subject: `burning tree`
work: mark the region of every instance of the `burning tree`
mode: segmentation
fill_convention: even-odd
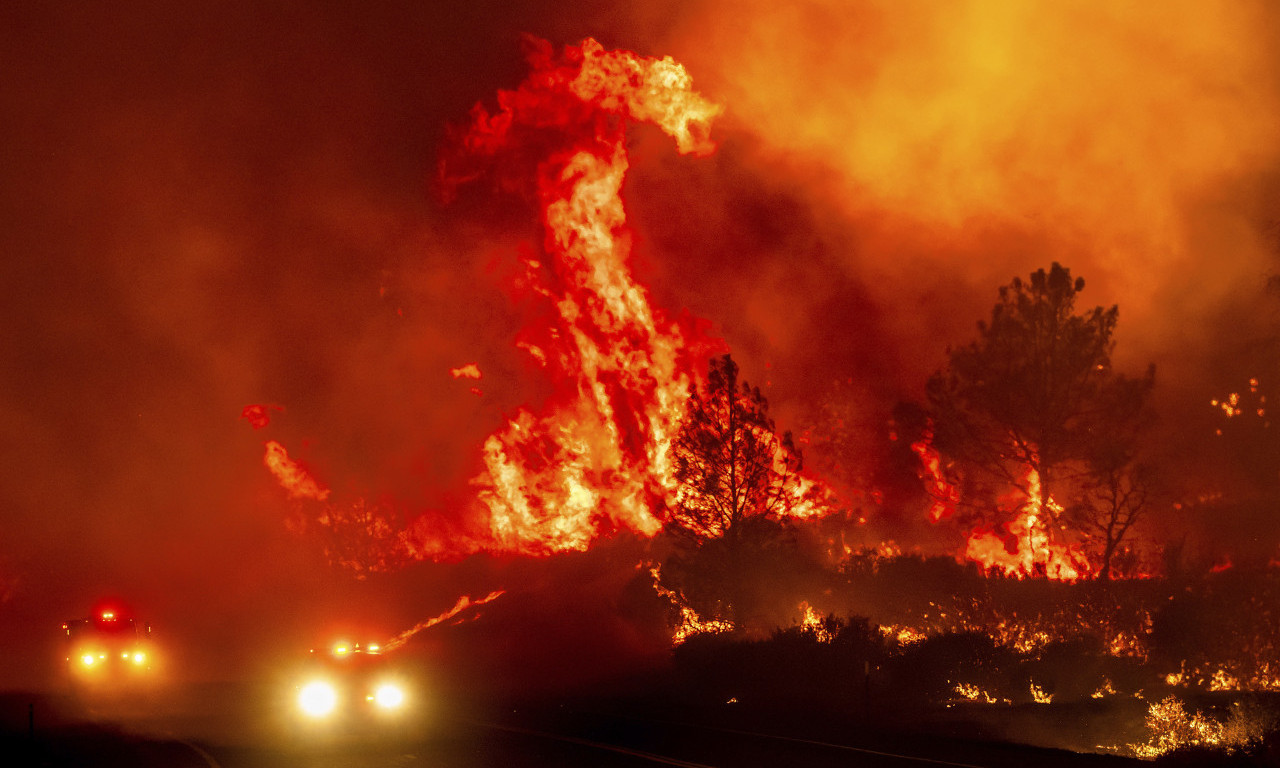
[[[728,354],[711,361],[705,389],[691,385],[686,414],[672,442],[672,460],[678,488],[675,500],[668,512],[666,525],[682,542],[681,553],[672,558],[672,568],[683,594],[698,603],[702,613],[728,618],[740,625],[751,599],[752,581],[772,571],[784,571],[796,554],[795,539],[782,522],[787,518],[807,515],[813,507],[813,488],[800,474],[802,458],[789,433],[778,434],[761,391],[738,378],[739,368]]]
[[[711,361],[705,392],[691,386],[687,413],[671,446],[679,489],[668,523],[702,540],[729,536],[749,517],[767,515],[782,517],[791,512],[804,498],[799,475],[802,459],[788,431],[779,437],[762,393],[744,381],[738,385],[738,367],[728,354]]]
[[[1143,423],[1146,402],[1155,378],[1153,368],[1135,380],[1113,372],[1110,361],[1119,308],[1096,307],[1080,314],[1075,312],[1075,298],[1084,289],[1084,278],[1072,278],[1068,269],[1055,262],[1049,271],[1037,270],[1027,283],[1018,278],[1001,289],[989,322],[978,323],[978,340],[949,352],[948,364],[929,379],[927,391],[936,426],[936,446],[952,460],[947,479],[961,489],[966,506],[986,505],[1012,487],[1031,503],[1026,522],[1017,526],[1033,550],[1046,548],[1051,532],[1064,530],[1065,509],[1053,500],[1056,491],[1072,489],[1089,474],[1090,460],[1099,457],[1104,435],[1110,452],[1120,446],[1119,456],[1127,457]],[[1104,548],[1113,552],[1129,525],[1103,525],[1113,540]],[[1093,461],[1103,480],[1108,472],[1125,471],[1127,458],[1118,463]],[[1133,522],[1127,506],[1119,500],[1109,513]]]

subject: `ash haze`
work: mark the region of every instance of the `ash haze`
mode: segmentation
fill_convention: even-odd
[[[636,129],[625,196],[634,237],[635,272],[658,306],[706,318],[791,427],[836,380],[852,380],[870,422],[884,417],[896,400],[917,398],[949,345],[967,343],[1003,283],[1059,260],[1088,281],[1087,303],[1121,306],[1117,359],[1122,370],[1156,362],[1162,422],[1176,441],[1194,445],[1212,431],[1209,401],[1275,371],[1276,296],[1267,292],[1280,238],[1280,17],[1270,3],[865,3],[381,3],[369,8],[339,3],[126,3],[68,10],[17,0],[0,9],[0,217],[5,237],[0,420],[0,641],[7,657],[31,662],[3,669],[0,686],[40,685],[58,621],[82,614],[103,594],[120,594],[169,636],[222,649],[199,659],[207,675],[266,635],[304,643],[322,614],[362,593],[326,571],[310,545],[287,530],[291,504],[262,465],[262,437],[237,417],[248,403],[279,405],[268,428],[334,490],[442,514],[470,508],[482,443],[514,409],[546,399],[546,384],[515,341],[526,318],[514,252],[542,238],[531,201],[477,188],[446,206],[433,185],[447,126],[523,78],[522,33],[569,45],[587,38],[684,63],[699,91],[726,108],[712,132],[721,147],[711,158],[681,158],[653,129]],[[392,633],[450,607],[461,592],[490,593],[497,576],[471,565],[470,581],[440,565],[368,619]],[[1274,524],[1242,520],[1233,536],[1274,541]],[[481,379],[449,375],[474,363]]]

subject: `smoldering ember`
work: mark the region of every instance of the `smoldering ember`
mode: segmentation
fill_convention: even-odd
[[[1249,5],[1043,7],[1016,3],[731,5],[710,0],[690,8],[583,13],[539,7],[482,18],[474,8],[315,9],[87,10],[78,21],[19,3],[4,31],[11,178],[1,186],[12,251],[2,412],[9,431],[0,533],[0,641],[15,664],[0,681],[0,733],[17,755],[58,765],[185,744],[212,765],[289,764],[291,749],[332,750],[347,764],[479,763],[637,759],[688,766],[907,760],[983,765],[1280,764],[1280,449],[1269,400],[1280,394],[1280,183],[1280,11]],[[529,755],[523,738],[594,753]],[[356,691],[357,661],[379,687]]]

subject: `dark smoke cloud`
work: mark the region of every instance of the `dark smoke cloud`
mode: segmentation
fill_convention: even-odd
[[[124,594],[169,633],[246,645],[244,625],[305,627],[331,584],[309,546],[283,529],[289,505],[261,464],[261,436],[235,417],[249,402],[283,405],[267,431],[306,460],[336,493],[392,497],[411,510],[465,508],[481,442],[515,408],[547,396],[526,356],[511,345],[522,317],[507,286],[515,246],[541,240],[529,200],[478,194],[445,208],[431,186],[444,126],[523,77],[520,34],[573,44],[585,37],[686,63],[699,90],[726,104],[717,156],[682,159],[652,132],[637,131],[627,193],[637,231],[637,271],[660,304],[708,318],[789,423],[834,379],[856,378],[871,417],[916,394],[950,343],[964,343],[1004,282],[1058,259],[1089,280],[1089,301],[1121,304],[1121,358],[1133,366],[1155,360],[1172,401],[1198,406],[1231,385],[1214,376],[1266,331],[1264,280],[1275,263],[1277,83],[1275,11],[1265,4],[1128,6],[1099,3],[1044,10],[1020,4],[813,3],[470,3],[131,3],[61,9],[18,1],[0,10],[0,224],[3,228],[0,430],[0,643],[22,658],[46,659],[50,629],[108,591]],[[439,592],[399,606],[410,623],[449,607],[460,585],[438,578]],[[475,362],[485,375],[478,383],[451,379],[448,369]]]

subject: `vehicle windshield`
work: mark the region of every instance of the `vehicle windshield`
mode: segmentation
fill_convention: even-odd
[[[134,619],[99,618],[84,619],[68,622],[66,626],[67,637],[72,641],[94,638],[110,637],[128,639],[137,637],[139,633]]]

